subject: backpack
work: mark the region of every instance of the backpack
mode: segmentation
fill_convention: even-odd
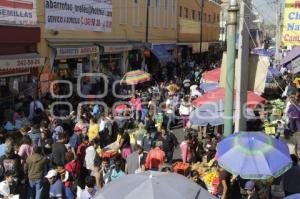
[[[79,163],[76,160],[75,162],[75,166],[71,166],[71,170],[72,170],[70,174],[69,172],[69,177],[70,187],[71,191],[75,194],[77,193],[77,187],[79,184],[79,176],[77,172],[76,173],[76,169]]]

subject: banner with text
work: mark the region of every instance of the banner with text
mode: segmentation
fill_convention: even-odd
[[[112,0],[45,0],[45,24],[47,29],[76,30],[96,31],[105,32],[112,32]]]
[[[36,8],[36,1],[34,0],[0,0],[0,25],[6,24],[15,25],[36,25],[37,23]]]
[[[285,46],[289,46],[300,45],[300,0],[285,0],[284,23],[282,35],[282,44]]]

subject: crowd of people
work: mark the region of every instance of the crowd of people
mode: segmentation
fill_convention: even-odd
[[[149,170],[167,172],[173,172],[173,162],[180,162],[190,164],[198,162],[210,162],[215,160],[216,146],[222,137],[222,133],[210,128],[204,134],[192,128],[189,122],[189,116],[194,108],[192,103],[193,99],[202,95],[203,91],[199,88],[202,72],[199,67],[193,65],[181,78],[176,78],[158,83],[140,85],[138,90],[130,93],[125,89],[124,93],[132,95],[120,109],[111,108],[106,112],[100,105],[88,104],[81,106],[78,112],[73,112],[63,119],[58,119],[47,110],[53,100],[48,97],[39,100],[28,97],[21,100],[10,118],[3,121],[3,127],[0,132],[0,197],[9,198],[14,195],[18,195],[22,198],[45,198],[88,199],[94,196],[107,184],[123,176]],[[271,186],[259,181],[249,181],[234,177],[222,168],[218,167],[218,182],[214,183],[213,194],[222,199],[237,199],[241,198],[254,199],[271,199]],[[283,181],[285,194],[300,193],[297,160],[297,143],[288,141],[290,148],[294,147],[294,166],[287,174]],[[285,133],[287,140],[296,140],[287,137],[300,129],[299,122],[300,114],[289,107],[287,113],[296,115],[290,119],[290,134]],[[208,189],[199,172],[193,169],[186,175],[203,188]],[[172,129],[180,129],[183,127],[180,133],[184,134],[184,140],[179,142]],[[180,160],[174,160],[174,152],[176,148],[180,148],[181,156]],[[288,99],[294,100],[292,104],[295,104],[297,97],[296,93]],[[12,126],[18,127],[19,131],[11,132]],[[77,106],[76,101],[72,105]],[[283,131],[279,127],[278,132]]]

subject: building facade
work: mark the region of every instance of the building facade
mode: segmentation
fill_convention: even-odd
[[[17,100],[19,96],[27,95],[28,96],[34,96],[36,85],[36,81],[39,75],[39,68],[42,68],[44,64],[44,60],[38,52],[38,44],[40,41],[41,33],[37,23],[36,10],[35,11],[36,6],[33,0],[29,0],[16,3],[11,3],[11,1],[0,1],[0,80],[0,106],[6,103],[8,105]]]
[[[200,44],[201,36],[200,32],[201,28],[201,22],[202,20],[202,43],[201,52],[203,53],[208,51],[210,46],[218,42],[219,40],[219,35],[220,27],[219,29],[220,17],[220,5],[218,2],[205,0],[189,0],[190,1],[183,0],[179,0],[178,13],[178,44],[184,48],[188,47],[193,54],[200,52]],[[203,4],[203,9],[200,8]],[[203,10],[203,13],[200,11]],[[201,20],[201,16],[203,19]]]
[[[144,54],[144,50],[148,48],[151,54],[157,61],[165,62],[171,60],[173,56],[160,56],[162,51],[164,55],[171,53],[175,55],[177,36],[177,0],[149,0],[149,43],[145,45],[146,36],[147,0],[118,0],[104,1],[88,0],[76,1],[48,0],[46,1],[37,1],[37,14],[42,36],[39,50],[42,56],[47,57],[48,70],[45,69],[43,76],[45,81],[50,80],[50,73],[56,72],[56,75],[61,76],[72,73],[75,76],[83,72],[101,72],[121,77],[126,72],[131,69],[135,69],[145,65]]]

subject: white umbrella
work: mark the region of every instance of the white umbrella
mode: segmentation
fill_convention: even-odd
[[[167,198],[174,199],[217,199],[207,191],[195,183],[183,176],[178,174],[148,171],[143,173],[128,175],[120,178],[106,185],[102,191],[94,198],[97,199],[169,199]]]
[[[285,199],[299,199],[300,197],[300,193],[298,194],[294,194],[284,198]]]

